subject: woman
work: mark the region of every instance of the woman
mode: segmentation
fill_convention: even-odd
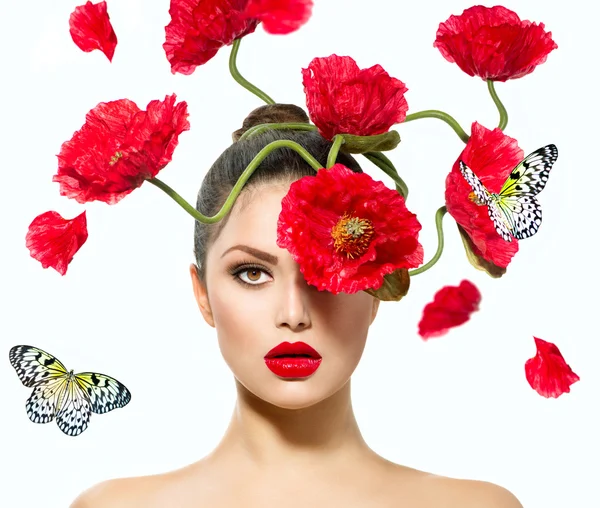
[[[277,223],[282,201],[292,181],[315,172],[294,150],[280,149],[271,153],[248,180],[230,213],[221,222],[211,225],[195,222],[195,262],[189,268],[194,295],[205,321],[216,330],[221,351],[236,379],[237,399],[230,425],[216,449],[206,457],[182,469],[159,475],[106,481],[85,492],[74,501],[72,508],[117,507],[262,507],[266,506],[303,507],[307,505],[339,507],[395,507],[518,508],[522,506],[510,492],[491,483],[446,478],[393,463],[372,451],[362,437],[352,410],[350,379],[362,355],[370,325],[375,318],[381,301],[365,292],[335,295],[307,284],[289,252],[277,246]],[[249,115],[242,128],[234,133],[234,142],[216,161],[204,179],[196,206],[201,213],[211,216],[217,213],[246,166],[262,148],[275,139],[289,139],[301,144],[324,166],[331,144],[316,132],[271,130],[237,142],[241,134],[254,125],[275,122],[309,122],[303,109],[289,105],[262,106]],[[356,172],[363,172],[351,156],[340,153],[337,160]]]

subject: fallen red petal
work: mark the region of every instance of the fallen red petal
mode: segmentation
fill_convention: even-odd
[[[89,0],[86,4],[76,7],[70,16],[69,20],[70,34],[75,44],[84,52],[90,52],[97,49],[101,50],[111,62],[117,43],[117,37],[111,24],[109,16],[107,12],[107,5],[105,1],[94,4]]]
[[[26,246],[30,251],[30,255],[42,263],[43,268],[51,267],[64,276],[70,263],[77,252],[88,238],[86,215],[85,211],[72,219],[65,219],[55,211],[49,211],[37,216],[30,224],[26,236]]]
[[[532,388],[542,396],[549,398],[556,398],[565,393],[570,392],[570,386],[574,383],[580,380],[579,376],[573,372],[569,365],[566,363],[561,353],[556,345],[538,338],[534,337],[537,350],[536,355],[532,358],[528,359],[525,364],[525,372],[527,380]]]
[[[475,285],[468,280],[464,280],[457,286],[446,286],[439,290],[434,296],[434,300],[425,306],[421,320],[418,326],[418,332],[421,337],[426,340],[435,337],[441,336],[447,333],[449,329],[463,324],[469,320],[472,313],[478,310],[481,299],[481,293]]]

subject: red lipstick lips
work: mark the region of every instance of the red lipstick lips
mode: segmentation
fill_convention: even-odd
[[[314,373],[320,365],[322,358],[318,352],[307,344],[302,342],[288,343],[290,342],[283,342],[270,350],[264,358],[267,366],[272,372],[278,376],[286,378],[300,378],[307,377]]]

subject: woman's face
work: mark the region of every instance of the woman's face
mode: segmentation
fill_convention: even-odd
[[[311,406],[331,396],[345,385],[359,362],[365,345],[368,329],[377,312],[379,300],[364,292],[334,295],[307,284],[297,264],[287,250],[276,246],[277,223],[282,201],[290,184],[263,186],[244,192],[237,199],[228,222],[207,252],[206,287],[198,280],[194,265],[189,266],[195,295],[206,323],[216,328],[220,349],[226,362],[241,385],[262,400],[282,408],[295,409]],[[317,351],[322,358],[313,374],[299,373],[297,377],[284,377],[268,368],[265,357],[272,348],[283,342],[304,342]],[[244,207],[240,208],[242,197],[248,199]],[[243,249],[254,249],[254,255]]]

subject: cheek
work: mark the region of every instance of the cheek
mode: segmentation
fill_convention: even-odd
[[[259,306],[258,299],[250,294],[246,295],[234,294],[228,291],[228,294],[219,294],[211,295],[211,306],[220,348],[224,357],[228,364],[232,361],[250,357],[252,352],[256,355],[257,341],[260,341],[261,329],[264,333],[265,325],[265,306],[263,301]]]
[[[365,347],[366,339],[372,316],[372,296],[365,294],[355,294],[353,295],[337,295],[323,310],[323,323],[327,330],[326,334],[330,339],[330,346],[336,350],[339,357],[351,362],[359,360]]]

